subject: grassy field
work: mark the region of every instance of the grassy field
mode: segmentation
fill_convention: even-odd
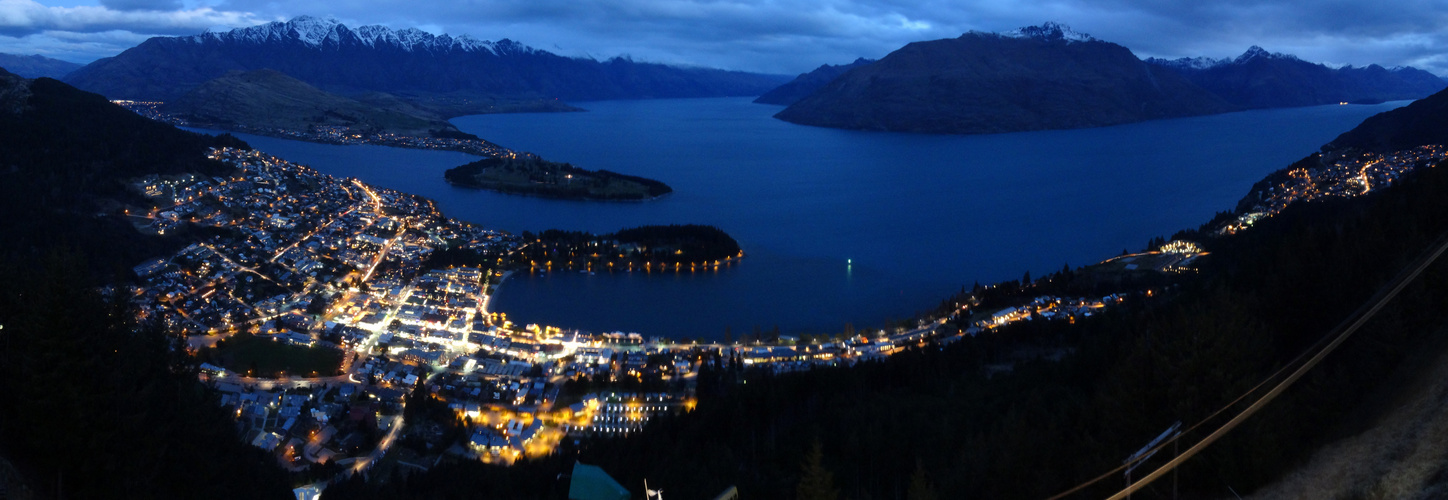
[[[331,376],[336,374],[341,364],[343,352],[337,349],[326,347],[301,347],[244,333],[222,341],[209,355],[227,370],[245,374],[251,371],[253,376],[277,376],[284,375],[307,376]]]
[[[1444,327],[1394,372],[1383,374],[1384,384],[1377,396],[1338,432],[1348,436],[1321,447],[1309,461],[1276,482],[1253,493],[1249,498],[1264,500],[1312,498],[1443,498],[1448,492],[1448,327]]]

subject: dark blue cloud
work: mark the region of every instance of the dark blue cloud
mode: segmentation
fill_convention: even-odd
[[[137,34],[193,34],[208,27],[220,25],[232,26],[260,23],[262,19],[249,13],[219,11],[211,8],[177,9],[171,3],[140,0],[117,0],[135,7],[150,5],[162,10],[150,8],[122,9],[99,5],[67,6],[48,6],[32,0],[0,0],[0,36],[23,37],[51,32],[99,34],[114,31],[122,31]]]
[[[114,10],[127,11],[145,10],[152,11],[165,11],[180,10],[184,8],[182,0],[100,0],[101,5]]]

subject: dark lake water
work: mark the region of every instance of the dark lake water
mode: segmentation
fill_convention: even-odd
[[[334,174],[433,198],[449,216],[513,232],[553,228],[605,232],[646,224],[694,223],[716,225],[737,238],[749,256],[719,272],[514,275],[499,291],[493,304],[513,321],[598,331],[629,331],[680,338],[721,338],[727,326],[736,333],[778,325],[785,334],[837,331],[848,321],[859,327],[874,326],[928,309],[963,286],[1058,271],[1064,264],[1083,265],[1142,247],[1149,238],[1202,224],[1216,212],[1232,208],[1256,180],[1308,154],[1367,117],[1406,103],[1265,110],[1092,129],[975,136],[922,135],[842,131],[789,124],[770,118],[780,107],[754,104],[743,98],[584,102],[589,112],[468,116],[452,120],[459,128],[506,146],[590,169],[604,169],[663,180],[676,190],[664,199],[639,203],[571,202],[453,188],[442,180],[442,171],[473,159],[466,154],[366,146],[331,146],[243,135],[256,148]]]

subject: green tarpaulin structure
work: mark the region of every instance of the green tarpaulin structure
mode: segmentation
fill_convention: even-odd
[[[632,497],[628,491],[599,467],[584,464],[576,461],[572,473],[568,496],[568,500],[628,500]]]

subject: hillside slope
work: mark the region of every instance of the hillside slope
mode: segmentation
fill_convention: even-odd
[[[835,65],[823,65],[807,73],[801,74],[794,79],[765,93],[754,100],[755,103],[785,105],[790,105],[808,96],[849,70],[872,63],[872,59],[859,58],[849,64]]]
[[[1364,413],[1369,421],[1364,429],[1349,428],[1354,434],[1323,446],[1306,463],[1276,482],[1260,489],[1247,497],[1254,500],[1363,498],[1432,499],[1448,495],[1448,348],[1443,341],[1448,327],[1438,331],[1419,347],[1417,357],[1386,376],[1392,383]]]
[[[43,250],[62,243],[83,254],[96,271],[106,274],[125,269],[177,242],[167,238],[140,235],[129,222],[106,212],[128,199],[125,181],[149,174],[166,175],[188,173],[223,175],[232,169],[205,157],[206,150],[215,146],[247,146],[232,136],[213,137],[190,133],[143,117],[114,104],[99,95],[83,92],[53,79],[26,80],[6,73],[0,76],[0,210],[1,256],[38,258]]]
[[[1372,116],[1353,129],[1342,134],[1322,148],[1329,151],[1352,149],[1374,152],[1386,152],[1433,144],[1448,144],[1448,90],[1444,90],[1405,106]]]
[[[273,70],[256,70],[247,72],[236,72],[207,82],[166,105],[163,110],[203,127],[226,128],[236,125],[302,130],[315,126],[344,126],[356,129],[424,137],[441,132],[459,132],[455,126],[435,115],[400,102],[387,104],[384,96],[377,96],[367,103],[321,91],[305,83]]]
[[[270,499],[289,498],[289,478],[268,454],[239,440],[224,411],[197,378],[193,362],[185,359],[184,344],[153,327],[137,324],[121,307],[128,301],[104,299],[98,288],[140,261],[183,246],[171,237],[145,236],[108,207],[128,196],[124,181],[145,174],[228,174],[232,168],[204,157],[210,146],[246,146],[233,138],[193,134],[145,118],[93,95],[48,78],[26,80],[0,71],[0,235],[0,324],[4,324],[0,353],[0,396],[6,410],[0,424],[0,454],[13,463],[37,498],[201,498]]]

